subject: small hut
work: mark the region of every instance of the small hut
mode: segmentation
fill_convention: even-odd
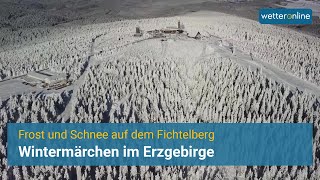
[[[136,33],[133,35],[136,37],[141,37],[143,35],[141,30],[140,27],[136,27]]]

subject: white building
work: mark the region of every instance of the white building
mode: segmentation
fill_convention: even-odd
[[[49,70],[46,70],[42,71],[32,72],[27,75],[29,78],[37,80],[47,84],[50,85],[54,84],[59,83],[65,82],[67,79],[67,75],[63,73],[56,73]]]

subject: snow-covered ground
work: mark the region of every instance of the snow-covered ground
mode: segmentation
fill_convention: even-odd
[[[287,0],[285,4],[286,5],[284,5],[280,7],[291,8],[303,8],[312,9],[313,13],[313,16],[318,16],[320,19],[320,3],[319,1],[305,0]]]
[[[254,21],[221,13],[203,11],[176,17],[171,17],[120,21],[82,26],[28,29],[19,35],[8,31],[3,41],[10,42],[0,48],[0,76],[3,80],[0,84],[0,135],[4,137],[7,122],[73,122],[118,123],[157,122],[190,122],[201,123],[205,122],[266,123],[286,122],[290,123],[305,122],[314,124],[314,166],[310,167],[248,167],[244,166],[236,167],[177,167],[173,166],[167,167],[44,167],[8,167],[6,159],[6,139],[2,138],[0,146],[1,165],[0,177],[9,178],[41,179],[78,178],[97,179],[159,179],[231,179],[235,178],[258,179],[302,179],[319,177],[320,148],[319,144],[320,96],[320,73],[319,64],[320,42],[318,38],[276,26],[262,25]],[[22,85],[20,76],[44,69],[51,69],[57,72],[67,73],[72,84],[60,90],[50,90]],[[166,38],[152,38],[145,34],[141,37],[134,37],[135,29],[138,25],[144,32],[151,30],[177,25],[178,19],[182,22],[190,36],[201,33],[201,39],[196,39],[183,35],[172,35]]]

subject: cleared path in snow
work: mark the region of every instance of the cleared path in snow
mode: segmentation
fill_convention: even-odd
[[[247,67],[257,68],[261,70],[266,76],[267,77],[273,79],[279,83],[283,83],[287,85],[294,90],[297,89],[301,91],[309,92],[310,93],[315,95],[320,96],[320,87],[316,86],[316,85],[309,82],[303,80],[289,73],[284,71],[279,68],[268,63],[262,61],[250,56],[240,52],[239,50],[235,48],[235,54],[232,54],[230,50],[226,47],[215,46],[217,49],[217,51],[221,56],[228,57],[232,60],[233,60],[237,63]]]
[[[65,121],[70,119],[70,113],[72,109],[73,106],[72,106],[75,101],[77,97],[76,96],[78,92],[79,88],[84,82],[88,72],[88,68],[89,70],[93,65],[95,61],[93,57],[94,57],[95,43],[96,39],[100,37],[102,35],[99,35],[92,39],[89,55],[86,62],[85,63],[85,67],[81,76],[73,83],[72,90],[71,98],[62,114],[59,116]]]

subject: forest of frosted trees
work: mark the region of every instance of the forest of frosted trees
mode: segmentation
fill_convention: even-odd
[[[230,179],[234,178],[261,179],[317,179],[320,175],[320,131],[320,105],[319,96],[302,90],[292,88],[265,75],[260,68],[242,66],[227,57],[210,55],[198,57],[198,43],[191,41],[193,49],[185,56],[178,56],[170,47],[165,50],[156,48],[163,46],[152,46],[152,42],[140,46],[132,35],[136,26],[140,25],[143,30],[153,29],[176,23],[176,18],[158,18],[82,26],[57,30],[32,29],[20,34],[26,40],[18,40],[17,34],[5,36],[0,35],[0,78],[5,79],[25,74],[32,71],[50,68],[60,72],[69,73],[75,81],[82,75],[83,80],[72,88],[55,92],[33,92],[13,95],[5,99],[0,97],[0,165],[0,176],[4,179],[168,179]],[[76,167],[72,166],[8,166],[6,157],[7,139],[7,122],[16,123],[32,122],[49,123],[137,123],[142,122],[159,123],[163,122],[224,123],[313,123],[313,166],[308,167],[300,166],[242,166],[236,167],[210,166],[91,166]],[[219,14],[221,15],[206,17],[182,17],[181,20],[190,31],[200,31],[202,35],[215,36],[227,40],[244,53],[251,54],[262,61],[268,62],[307,81],[320,85],[319,57],[320,43],[317,38],[284,29],[270,26],[263,28],[255,22]],[[83,67],[90,55],[92,58],[87,69]]]
[[[197,73],[190,77],[186,73],[185,65],[178,61],[168,61],[156,62],[151,60],[143,61],[113,61],[100,64],[90,69],[85,82],[81,87],[73,106],[70,122],[121,123],[150,122],[193,122],[197,123],[216,122],[244,122],[267,123],[284,122],[288,123],[303,122],[314,123],[314,140],[319,139],[319,116],[320,110],[319,99],[312,95],[297,91],[293,91],[261,74],[258,69],[242,68],[226,59],[215,59],[211,58],[196,65]],[[161,179],[192,178],[201,177],[206,180],[214,177],[229,178],[237,177],[256,178],[283,178],[287,177],[302,179],[309,177],[315,178],[319,176],[319,141],[314,141],[313,149],[314,155],[314,169],[302,167],[173,167],[80,167],[11,167],[7,170],[5,154],[6,140],[2,139],[1,149],[2,165],[2,176],[10,177],[39,178],[67,178],[78,173],[85,179],[104,179],[109,177],[122,179],[131,178]],[[66,92],[61,94],[48,95],[26,94],[19,96],[14,96],[1,103],[1,129],[1,133],[6,133],[6,122],[61,122],[59,116],[70,99],[70,94]]]

